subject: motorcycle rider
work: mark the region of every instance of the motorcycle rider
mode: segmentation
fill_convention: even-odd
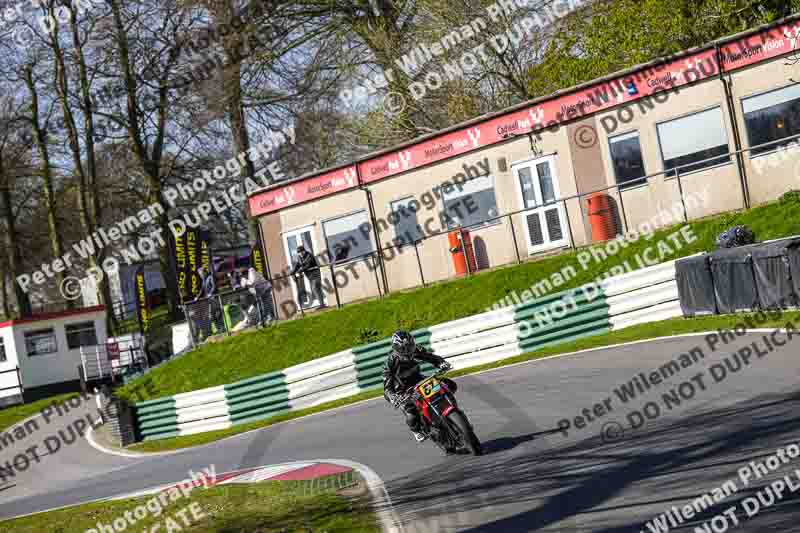
[[[397,399],[397,395],[405,392],[410,388],[424,379],[419,366],[420,361],[428,362],[442,370],[448,370],[453,367],[445,359],[434,354],[417,345],[412,335],[405,330],[397,330],[392,337],[392,348],[383,371],[384,391],[384,396],[393,405]],[[421,432],[421,417],[412,397],[401,406],[406,418],[406,422],[418,443],[428,438]],[[456,383],[449,379],[441,379],[453,393],[457,390]]]

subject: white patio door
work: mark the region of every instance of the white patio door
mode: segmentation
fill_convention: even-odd
[[[308,275],[292,276],[292,285],[295,301],[304,309],[319,307],[324,302],[324,292],[320,287],[320,290],[314,290],[313,283],[321,283],[321,272],[319,270]],[[305,249],[316,257],[318,252],[313,237],[313,226],[309,226],[287,232],[283,234],[286,257],[289,265],[293,265],[297,249],[300,244],[304,245]],[[320,302],[320,294],[323,300]]]
[[[535,253],[568,245],[569,241],[565,210],[562,203],[554,203],[560,196],[558,182],[555,172],[555,156],[545,157],[517,164],[512,167],[513,172],[524,211],[523,215],[525,223],[529,255]]]

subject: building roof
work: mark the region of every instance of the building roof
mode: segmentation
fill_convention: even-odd
[[[60,311],[62,312],[43,313],[37,314],[27,317],[0,322],[0,328],[10,327],[11,326],[24,324],[43,321],[94,313],[104,311],[105,307],[101,305],[87,308]]]
[[[559,126],[658,92],[661,88],[647,86],[648,77],[677,69],[685,75],[693,69],[697,74],[695,78],[675,85],[689,85],[718,76],[719,72],[708,73],[700,72],[697,68],[701,61],[711,61],[722,64],[722,71],[735,70],[798,50],[800,26],[790,24],[800,19],[800,15],[793,16],[730,36],[669,56],[663,57],[569,88],[498,111],[480,116],[433,133],[418,137],[404,143],[376,151],[350,162],[330,167],[252,191],[248,194],[252,214],[257,216],[313,200],[322,196],[353,189],[362,184],[380,180],[400,173],[454,157],[504,141],[508,136],[472,142],[476,146],[466,146],[461,149],[449,149],[437,154],[425,152],[423,161],[409,165],[407,160],[411,150],[423,151],[426,145],[441,143],[442,148],[456,135],[493,121],[510,120],[515,124],[527,113],[532,115],[534,108],[546,115],[540,118],[542,126],[553,123]],[[558,111],[582,101],[592,100],[592,92],[600,90],[623,91],[632,82],[636,92],[617,101],[612,98],[608,105],[596,105],[589,111],[584,110],[592,105],[587,103],[580,113],[564,115]],[[310,186],[304,198],[293,186],[306,181]],[[770,39],[781,40],[786,36],[785,42],[768,50],[764,45]],[[277,195],[268,206],[259,206],[258,199]],[[526,134],[535,128],[529,127],[516,133]],[[368,168],[374,175],[361,176]],[[786,30],[793,30],[794,39],[790,37]],[[440,147],[432,146],[435,152]]]

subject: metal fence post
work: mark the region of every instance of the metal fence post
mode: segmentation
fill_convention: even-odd
[[[460,239],[462,252],[464,253],[465,262],[467,270],[467,276],[470,276],[472,273],[470,264],[469,255],[467,248],[466,242],[464,238],[464,232],[463,227],[459,227],[459,237]]]
[[[679,192],[681,202],[684,214],[684,221],[688,223],[688,214],[683,194],[682,184],[680,176],[680,168],[676,166],[675,172],[676,170],[676,176]]]
[[[521,257],[518,246],[518,241],[517,241],[515,229],[513,221],[513,215],[508,215],[511,231],[513,242],[518,263],[521,264]]]
[[[420,241],[414,241],[414,247],[417,260],[420,274],[420,276],[423,288],[426,287],[426,281],[425,283],[424,273],[419,252],[418,247],[418,242]]]
[[[273,319],[277,322],[279,321],[278,310],[277,299],[275,295],[276,292],[274,286],[273,280],[269,280],[270,288],[270,295],[273,301],[273,311],[274,315]]]
[[[380,264],[382,267],[382,279],[383,279],[385,295],[388,296],[391,291],[390,286],[388,282],[388,270],[386,266],[388,260],[382,252],[386,250],[391,248],[380,248],[381,259]],[[399,254],[399,250],[394,254],[392,256],[392,260]]]
[[[229,330],[226,318],[225,311],[221,297],[221,295],[216,295],[218,303],[218,307],[221,319],[222,324],[222,328],[227,336],[231,336],[231,332]],[[213,320],[213,312],[209,309],[211,316],[210,318]]]
[[[574,240],[574,236],[572,231],[571,224],[569,216],[568,208],[566,199],[563,200],[564,206],[565,220],[566,220],[568,231],[570,239],[570,244],[571,248],[575,249],[577,247]]]
[[[338,290],[338,287],[335,280],[334,262],[329,263],[331,274],[331,281],[334,289],[337,305],[337,309],[342,307]]]
[[[622,216],[623,226],[626,234],[629,230],[629,223],[628,225],[623,199],[623,192],[621,187],[617,188],[619,199],[620,209]]]
[[[380,298],[383,298],[384,294],[381,287],[380,279],[378,276],[378,266],[383,263],[376,261],[375,255],[371,256],[373,263],[373,267],[372,269],[375,275],[376,281],[376,285],[378,289]],[[377,252],[379,254],[381,253]]]

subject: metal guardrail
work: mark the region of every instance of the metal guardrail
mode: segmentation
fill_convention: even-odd
[[[81,372],[83,380],[88,381],[109,379],[113,380],[127,371],[138,368],[145,368],[149,366],[147,356],[141,343],[131,341],[126,348],[112,350],[110,344],[104,344],[80,348],[81,362]]]

